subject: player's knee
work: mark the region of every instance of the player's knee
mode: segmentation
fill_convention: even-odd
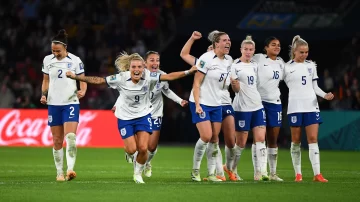
[[[147,153],[148,149],[148,148],[147,144],[140,144],[138,147],[138,152],[142,154],[145,153]]]
[[[151,144],[148,146],[148,150],[151,152],[155,152],[157,148],[157,145],[153,144]]]

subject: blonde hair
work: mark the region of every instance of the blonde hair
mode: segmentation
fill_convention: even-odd
[[[220,39],[221,36],[226,34],[226,33],[221,31],[215,30],[211,32],[210,32],[208,36],[208,40],[211,42],[214,49],[216,48],[215,45],[215,43],[218,43]]]
[[[243,40],[241,44],[241,48],[246,44],[252,44],[255,48],[255,43],[252,39],[252,36],[251,35],[247,35],[245,39],[246,40]]]
[[[290,51],[289,55],[291,60],[295,58],[295,54],[294,53],[297,47],[302,46],[308,46],[308,44],[305,40],[300,37],[300,35],[296,35],[293,39],[292,41],[292,45],[290,47]]]
[[[116,59],[115,62],[115,66],[119,72],[122,72],[129,71],[130,67],[130,65],[131,61],[135,60],[139,60],[143,62],[144,62],[144,60],[138,53],[134,53],[130,55],[129,56],[126,52],[122,52]]]

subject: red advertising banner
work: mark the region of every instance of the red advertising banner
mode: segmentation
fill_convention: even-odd
[[[0,146],[20,146],[43,147],[49,147],[53,145],[51,132],[50,128],[47,124],[48,120],[48,115],[47,110],[39,109],[34,110],[16,109],[0,109]],[[80,114],[79,123],[76,135],[78,140],[76,142],[78,147],[123,147],[124,145],[117,128],[117,120],[113,113],[109,110],[108,111],[102,110],[81,110]]]

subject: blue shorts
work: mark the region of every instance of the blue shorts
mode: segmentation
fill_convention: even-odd
[[[157,131],[161,130],[162,122],[162,117],[154,117],[156,118],[152,118],[152,127],[153,131]]]
[[[266,115],[266,126],[271,127],[281,127],[282,121],[282,106],[281,104],[277,104],[265,102],[262,102]]]
[[[70,104],[68,105],[59,106],[53,105],[48,105],[48,125],[51,126],[57,126],[62,125],[66,122],[79,122],[79,115],[80,105],[78,104]]]
[[[227,116],[231,115],[231,116],[235,117],[235,115],[232,105],[222,105],[222,120],[224,120]]]
[[[321,124],[322,122],[322,120],[319,112],[307,112],[305,113],[296,113],[288,114],[289,125],[293,127],[308,126],[314,124]]]
[[[145,131],[151,134],[152,134],[152,127],[151,114],[146,115],[146,116],[130,120],[124,120],[118,119],[118,129],[123,140],[134,135],[139,131]]]
[[[236,131],[248,131],[253,128],[259,126],[266,126],[266,115],[264,109],[259,109],[259,110],[251,112],[241,112],[235,111],[235,127]]]
[[[197,114],[196,111],[196,107],[194,102],[189,102],[190,109],[192,116],[192,122],[196,124],[197,123],[205,121],[216,122],[222,122],[222,107],[220,106],[208,106],[200,104],[201,108],[202,106],[203,113],[201,114]]]

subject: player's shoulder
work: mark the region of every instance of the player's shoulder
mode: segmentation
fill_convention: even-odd
[[[56,57],[52,54],[48,54],[50,55],[45,56],[43,60],[43,63],[48,63],[54,58]]]
[[[315,61],[309,60],[305,60],[305,64],[313,66],[315,69],[317,66],[317,65]]]
[[[68,51],[68,56],[67,57],[71,60],[75,62],[79,62],[80,61],[81,63],[81,59],[77,56],[69,52]]]
[[[224,55],[225,59],[230,61],[231,63],[233,60],[233,58],[229,55],[225,55],[225,57]]]
[[[216,55],[214,51],[209,51],[201,55],[199,59],[202,60],[212,60],[216,58]]]
[[[167,73],[159,69],[157,72],[160,74],[167,74]]]

